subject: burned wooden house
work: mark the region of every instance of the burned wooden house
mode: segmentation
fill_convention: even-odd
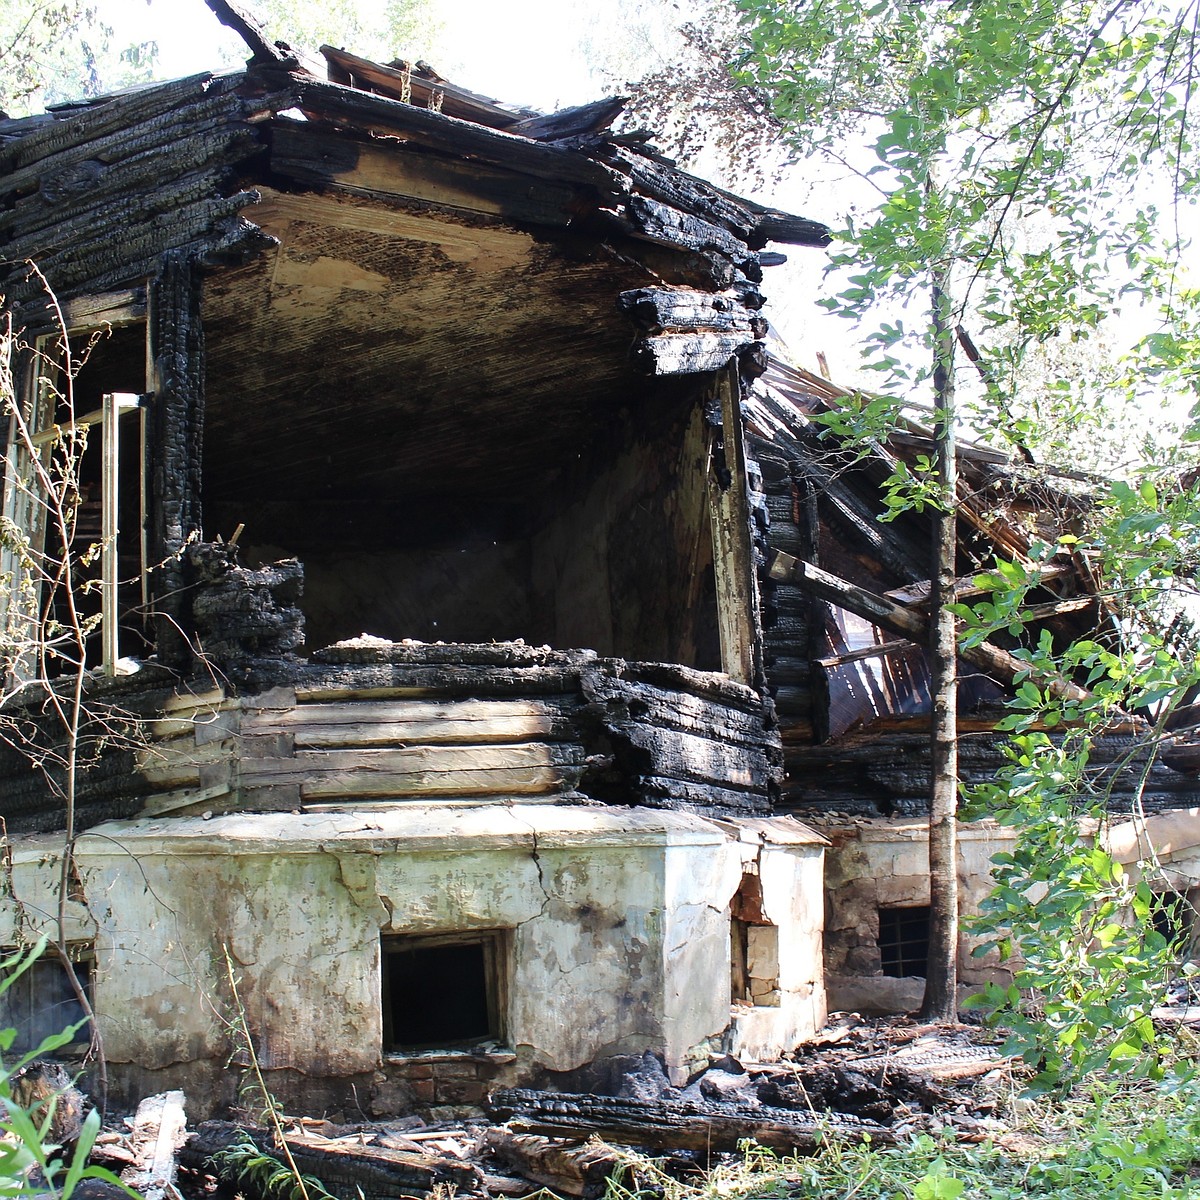
[[[622,1064],[651,1050],[678,1081],[718,1049],[768,1057],[808,1037],[826,1017],[825,929],[835,979],[882,979],[885,909],[920,909],[921,871],[871,850],[918,847],[924,657],[911,643],[770,566],[781,552],[917,608],[928,569],[917,520],[875,523],[873,462],[835,470],[810,418],[837,390],[768,356],[760,253],[771,242],[819,248],[822,226],[730,195],[680,171],[640,136],[610,133],[619,100],[547,115],[506,107],[417,69],[327,50],[327,80],[260,39],[247,70],[155,85],[0,125],[0,289],[20,337],[14,375],[27,439],[10,433],[4,521],[31,544],[46,538],[32,465],[77,430],[79,531],[105,549],[79,602],[89,609],[87,696],[133,728],[101,745],[78,783],[74,867],[62,876],[61,794],[15,749],[0,754],[7,861],[0,944],[16,944],[63,913],[89,985],[115,1089],[131,1095],[185,1082],[195,1111],[228,1101],[230,977],[275,1090],[289,1102],[386,1114],[414,1105],[474,1103],[496,1082],[601,1082]],[[992,519],[983,497],[962,562],[1029,547],[1019,524]],[[65,1024],[50,966],[9,999],[9,1016]],[[1083,570],[1068,565],[1047,581],[1055,614],[1095,605]],[[12,633],[23,562],[8,536],[3,561]],[[963,693],[968,713],[998,698],[1004,683],[979,672]],[[64,331],[77,349],[67,389],[53,379]],[[821,823],[836,866],[827,912]]]
[[[776,811],[781,744],[764,678],[758,597],[761,531],[751,520],[740,396],[763,360],[759,251],[771,240],[819,247],[823,227],[728,195],[677,170],[640,139],[606,133],[620,101],[546,116],[503,106],[411,69],[331,51],[323,80],[264,42],[246,71],[161,84],[0,125],[3,291],[20,339],[16,376],[30,438],[11,444],[5,517],[32,541],[47,539],[31,469],[39,453],[90,425],[78,470],[80,531],[109,550],[78,603],[96,607],[87,644],[90,698],[139,715],[138,734],[107,746],[80,779],[70,939],[86,962],[113,1083],[131,1092],[185,1080],[195,1108],[225,1100],[229,956],[263,1060],[285,1095],[388,1112],[416,1103],[471,1103],[493,1082],[562,1079],[652,1050],[678,1079],[722,1044],[758,1056],[797,1043],[823,1022],[820,953],[822,838]],[[52,912],[62,801],[19,752],[8,753],[0,785],[14,866],[1,943],[12,944]],[[69,389],[50,378],[62,330],[76,348]],[[23,565],[10,544],[3,568],[15,590]]]

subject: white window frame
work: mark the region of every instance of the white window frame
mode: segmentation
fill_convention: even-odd
[[[119,491],[122,417],[137,410],[141,414],[137,444],[139,455],[140,572],[143,606],[148,598],[147,491],[145,473],[146,431],[145,395],[121,391],[102,395],[101,407],[62,425],[53,423],[55,401],[50,383],[39,368],[53,357],[52,347],[60,335],[52,333],[35,338],[34,350],[17,380],[22,414],[35,453],[44,453],[62,433],[73,429],[98,427],[101,433],[102,511],[101,580],[101,669],[105,675],[115,675],[120,657],[118,593]],[[35,554],[45,545],[45,510],[38,500],[29,447],[19,441],[15,415],[9,425],[3,500],[4,519],[26,535]],[[89,298],[64,308],[64,324],[73,338],[104,326],[148,325],[145,312],[124,293],[114,297]],[[0,578],[10,582],[0,589],[0,625],[11,629],[10,596],[27,582],[27,570],[14,549],[0,547]],[[34,678],[34,664],[18,662],[11,684]],[[149,355],[147,351],[145,374],[149,376]]]

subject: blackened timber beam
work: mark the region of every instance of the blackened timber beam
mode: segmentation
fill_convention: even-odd
[[[204,341],[201,320],[201,288],[198,270],[185,256],[177,253],[166,256],[159,276],[151,283],[149,333],[152,397],[149,415],[147,470],[151,471],[153,506],[149,516],[151,562],[158,564],[150,587],[154,606],[156,646],[160,660],[177,669],[191,666],[183,589],[186,582],[180,555],[188,538],[201,530],[201,478],[204,381]]]
[[[481,162],[382,147],[335,131],[282,120],[270,124],[272,170],[291,179],[371,197],[412,200],[464,212],[486,214],[519,221],[564,227],[574,218],[579,200],[575,186],[531,177]]]
[[[895,1140],[891,1130],[871,1122],[842,1116],[838,1121],[819,1120],[812,1114],[768,1106],[665,1099],[651,1100],[511,1089],[497,1091],[489,1099],[489,1112],[513,1129],[552,1137],[585,1138],[596,1136],[607,1142],[661,1149],[736,1150],[747,1138],[772,1149],[815,1151],[843,1130],[847,1139],[861,1140],[868,1132],[872,1140],[885,1144]]]
[[[319,48],[328,65],[330,81],[374,92],[392,99],[436,109],[447,115],[494,128],[507,129],[525,120],[548,120],[532,110],[512,107],[455,85],[439,77],[424,64],[409,63],[381,64],[328,45]]]
[[[56,118],[23,137],[0,148],[0,177],[61,152],[93,142],[103,136],[150,122],[186,102],[200,99],[215,87],[212,74],[205,72],[155,87],[98,102],[84,111]]]
[[[553,113],[531,117],[508,126],[508,132],[543,141],[551,141],[597,133],[609,128],[626,106],[629,98],[624,96],[612,96],[584,105],[566,108]]]
[[[661,376],[718,371],[732,358],[754,343],[750,334],[695,333],[697,334],[666,335],[641,339],[634,352],[635,359],[647,374]]]
[[[420,146],[559,183],[584,183],[594,186],[609,203],[617,203],[625,191],[618,173],[600,162],[567,149],[454,118],[448,115],[324,81],[306,78],[298,81],[294,103],[311,119],[323,119],[352,129],[359,137],[372,133],[402,137]]]
[[[760,621],[761,606],[753,554],[743,430],[740,402],[740,378],[736,361],[730,360],[716,378],[715,386],[721,421],[719,430],[712,430],[708,477],[709,513],[713,542],[713,555],[722,668],[732,679],[759,688],[763,681],[763,654]]]
[[[770,576],[777,581],[793,583],[874,624],[922,646],[929,642],[929,623],[926,617],[883,596],[853,584],[800,559],[778,552],[771,561]],[[960,646],[958,652],[961,657],[1000,681],[1010,685],[1022,678],[1029,678],[1050,695],[1063,700],[1082,702],[1092,698],[1087,690],[1063,678],[1032,670],[1029,665],[999,647],[985,642],[978,645]]]
[[[736,263],[751,256],[746,244],[733,233],[693,212],[636,193],[629,195],[618,220],[623,227],[634,236],[665,246],[704,253],[721,253]]]
[[[250,49],[252,63],[274,63],[293,70],[298,64],[297,59],[284,44],[272,41],[262,26],[251,16],[232,0],[205,0],[206,4],[222,24],[236,32]]]
[[[686,333],[701,331],[744,333],[750,340],[765,337],[768,323],[753,310],[747,308],[742,299],[736,292],[716,293],[666,288],[636,288],[621,293],[617,304],[638,329],[647,334]]]
[[[760,215],[753,232],[760,243],[775,242],[796,245],[823,247],[830,244],[832,237],[829,228],[816,221],[776,211],[769,211]]]
[[[922,606],[928,604],[931,591],[931,580],[923,580],[885,593],[886,597],[904,605]],[[966,598],[991,592],[995,589],[983,582],[988,573],[958,578],[955,584],[954,593],[956,598]],[[1051,563],[1039,568],[1037,582],[1041,584],[1073,574],[1075,569],[1068,563]],[[1087,603],[1095,603],[1095,598],[1088,598]]]

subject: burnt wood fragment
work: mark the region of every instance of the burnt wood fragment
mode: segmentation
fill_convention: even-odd
[[[475,1196],[483,1194],[481,1174],[474,1165],[445,1157],[344,1140],[324,1142],[288,1136],[286,1145],[300,1172],[317,1177],[336,1196],[348,1200],[401,1200],[409,1196],[451,1191],[460,1195]],[[202,1123],[180,1150],[180,1164],[198,1170],[211,1171],[213,1156],[248,1136],[264,1153],[277,1156],[280,1152],[266,1131],[248,1132],[227,1122],[210,1121]],[[252,1175],[237,1178],[237,1187],[256,1200],[267,1200]]]
[[[620,223],[636,236],[666,246],[705,253],[720,253],[736,262],[748,257],[747,247],[736,235],[688,210],[671,206],[646,196],[635,193],[628,197],[623,209]]]
[[[271,41],[261,24],[232,0],[204,0],[207,5],[220,22],[238,34],[246,44],[251,52],[251,63],[276,63],[291,70],[298,66],[297,59],[283,43]]]
[[[647,374],[657,376],[717,372],[752,342],[753,335],[749,333],[695,333],[646,337],[638,343],[634,356],[639,365]]]
[[[509,1089],[495,1092],[488,1103],[489,1111],[514,1129],[554,1137],[598,1137],[605,1141],[657,1149],[734,1150],[747,1139],[776,1150],[814,1152],[831,1136],[859,1140],[868,1134],[873,1142],[889,1144],[895,1139],[884,1125],[847,1116],[836,1122],[820,1121],[810,1114],[756,1105],[668,1099],[650,1100]]]
[[[414,105],[420,105],[460,119],[499,129],[511,128],[523,120],[543,120],[547,119],[527,109],[510,106],[455,85],[441,78],[426,63],[408,63],[401,60],[388,64],[380,64],[329,45],[321,45],[320,52],[327,61],[330,81]]]
[[[132,129],[142,123],[151,121],[190,101],[196,101],[211,93],[226,90],[215,83],[211,72],[205,72],[171,82],[124,95],[101,100],[82,111],[56,117],[33,128],[30,132],[0,148],[0,186],[6,186],[4,175],[68,149],[92,143],[107,134]]]
[[[553,113],[525,118],[507,127],[508,131],[536,140],[551,141],[599,132],[608,128],[623,111],[630,98],[623,96],[613,96],[586,104],[562,109]]]
[[[780,579],[793,581],[829,602],[837,605],[882,628],[906,638],[919,645],[926,645],[928,638],[928,619],[917,612],[819,569],[810,564],[778,553],[771,567],[772,575]],[[1079,702],[1090,698],[1089,691],[1064,678],[1031,670],[1029,664],[987,641],[976,645],[959,646],[959,656],[1001,681],[1009,684],[1026,677],[1031,678],[1050,694],[1058,698]]]
[[[760,245],[772,241],[795,245],[822,247],[829,245],[832,239],[830,229],[819,222],[780,212],[772,211],[761,214],[755,224],[753,232]]]
[[[617,303],[638,329],[648,334],[695,332],[699,331],[734,332],[747,335],[747,340],[764,337],[767,331],[767,322],[746,308],[743,299],[733,292],[718,294],[663,288],[638,288],[621,293]]]
[[[487,1150],[527,1179],[568,1195],[594,1200],[604,1194],[606,1182],[620,1167],[620,1157],[608,1147],[591,1144],[580,1145],[558,1139],[518,1133],[504,1127],[492,1126],[484,1133],[484,1145]]]

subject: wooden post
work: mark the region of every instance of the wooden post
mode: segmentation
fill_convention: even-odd
[[[721,426],[720,439],[713,430],[708,461],[708,490],[722,668],[731,678],[751,686],[759,686],[762,671],[760,642],[756,635],[759,608],[757,578],[754,570],[740,400],[740,386],[736,360],[731,360],[716,378],[716,397],[720,405]]]

